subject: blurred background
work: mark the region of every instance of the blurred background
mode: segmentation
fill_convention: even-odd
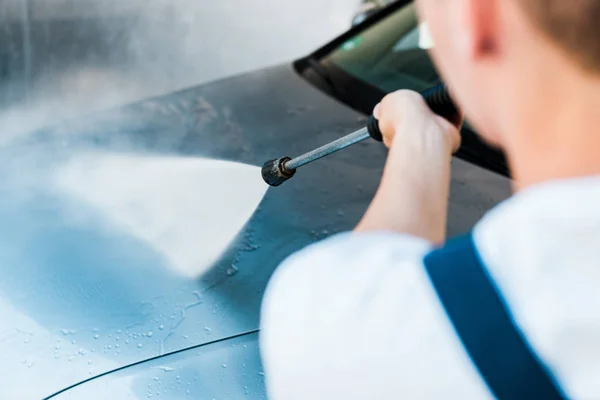
[[[350,27],[352,19],[361,5],[361,0],[70,0],[1,0],[0,5],[0,125],[4,132],[28,130],[62,119],[164,93],[242,72],[299,58]]]

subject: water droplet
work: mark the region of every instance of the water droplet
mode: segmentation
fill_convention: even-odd
[[[94,329],[93,327],[93,332],[100,332],[100,329],[95,327]]]
[[[159,330],[163,330],[164,329],[164,325],[161,324],[159,327]]]
[[[56,344],[55,346],[55,350],[57,350],[61,348],[60,344]]]
[[[76,344],[76,340],[72,340],[71,342],[72,344]]]
[[[263,376],[266,374],[263,372],[259,372],[258,375]]]
[[[204,327],[204,330],[209,333],[211,332],[211,328],[209,327]]]
[[[27,364],[27,367],[30,368],[35,364],[32,362],[31,362]]]
[[[99,339],[100,337],[100,335],[98,334],[96,334],[92,337],[95,339]]]
[[[121,328],[120,330],[119,328],[116,332],[116,333],[121,334],[122,332]]]
[[[86,362],[90,365],[93,364],[93,360],[88,360],[88,362]]]
[[[73,357],[71,356],[69,356],[68,359],[69,362],[72,362],[73,361]]]
[[[138,348],[142,348],[143,346],[142,342],[141,344],[140,342],[137,346]]]
[[[112,345],[108,345],[108,347],[107,345],[108,349],[112,349]]]
[[[26,344],[30,342],[30,339],[28,338],[24,340],[25,345]]]
[[[186,390],[186,395],[189,395],[190,394],[190,390],[188,390],[190,389]]]
[[[156,367],[164,372],[169,372],[174,371],[174,368],[167,366],[158,366],[160,367]]]
[[[86,353],[84,349],[82,348],[80,348],[78,352],[80,355],[85,355]]]
[[[153,336],[153,332],[151,331],[150,330],[147,334],[147,337],[152,337]]]
[[[118,337],[117,335],[115,338],[116,341],[119,341],[120,339],[119,335]]]
[[[222,367],[223,368],[227,368],[227,364],[222,364],[221,368]]]
[[[324,229],[320,232],[324,235],[328,235],[329,234],[329,230],[325,229]]]
[[[337,213],[337,215],[341,217],[345,215],[345,212],[342,210],[338,210]]]
[[[239,271],[239,270],[236,265],[232,265],[227,269],[226,274],[231,277],[232,276],[236,275]]]
[[[119,348],[119,344],[115,344],[115,348]]]

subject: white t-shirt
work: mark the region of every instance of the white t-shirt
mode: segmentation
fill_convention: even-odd
[[[433,245],[421,239],[389,232],[341,234],[309,247],[286,260],[272,278],[263,303],[260,340],[269,396],[272,400],[363,399],[488,399],[493,397],[460,342],[429,280],[422,261]],[[550,182],[522,191],[490,212],[475,226],[473,236],[480,255],[511,311],[515,321],[538,357],[549,369],[569,399],[600,399],[600,177]]]

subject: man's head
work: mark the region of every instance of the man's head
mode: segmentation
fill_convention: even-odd
[[[586,81],[593,82],[600,81],[600,0],[417,0],[421,18],[427,21],[436,46],[433,51],[433,56],[444,77],[465,109],[468,118],[488,140],[504,147],[509,146],[514,139],[510,131],[516,121],[524,120],[537,113],[535,104],[550,96],[568,95],[560,85],[573,87]],[[551,114],[558,110],[546,110]]]

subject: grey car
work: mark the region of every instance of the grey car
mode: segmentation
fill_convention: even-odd
[[[380,143],[366,141],[301,169],[293,180],[278,188],[265,188],[258,168],[269,158],[298,155],[363,126],[370,111],[385,93],[402,88],[421,90],[440,82],[423,45],[413,3],[401,0],[386,7],[309,56],[299,60],[102,112],[0,142],[0,348],[2,353],[0,397],[4,399],[148,399],[263,399],[267,396],[258,346],[260,303],[268,280],[280,262],[294,251],[336,233],[352,229],[366,209],[378,185],[387,151]],[[451,235],[467,231],[487,210],[510,195],[510,183],[503,155],[480,141],[468,125],[463,132],[464,144],[454,162],[448,228]]]

